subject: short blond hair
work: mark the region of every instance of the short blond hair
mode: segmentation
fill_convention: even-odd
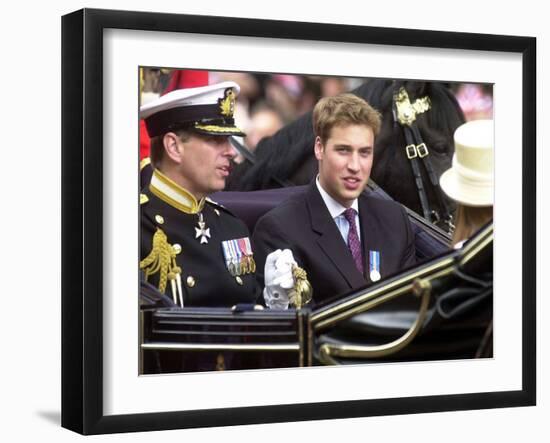
[[[332,128],[336,126],[359,125],[363,125],[371,128],[375,136],[379,133],[381,125],[381,114],[363,99],[353,94],[346,93],[331,97],[325,97],[318,101],[313,110],[313,129],[316,137],[320,138],[322,143],[326,142],[330,135]]]

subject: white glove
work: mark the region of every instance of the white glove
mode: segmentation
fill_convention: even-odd
[[[292,251],[288,249],[282,250],[279,249],[267,255],[264,272],[264,277],[265,287],[263,293],[264,299],[268,308],[275,309],[287,309],[289,305],[289,290],[292,289],[295,283],[292,271],[293,265],[298,265],[293,257]]]

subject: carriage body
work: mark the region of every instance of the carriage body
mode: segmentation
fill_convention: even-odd
[[[142,290],[140,345],[140,373],[145,374],[243,369],[257,369],[398,361],[444,360],[492,356],[492,224],[485,227],[459,250],[451,249],[448,235],[412,212],[408,211],[415,233],[418,265],[369,286],[356,289],[347,294],[335,294],[335,298],[314,309],[259,310],[250,304],[231,308],[180,308],[171,306],[149,287]],[[220,192],[215,198],[242,218],[252,231],[255,222],[263,213],[300,190],[296,187],[252,192]],[[390,198],[379,188],[372,183],[368,190],[381,198]]]

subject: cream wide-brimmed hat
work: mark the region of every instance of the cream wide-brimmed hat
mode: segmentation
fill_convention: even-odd
[[[440,184],[445,193],[454,200],[467,206],[492,206],[494,195],[494,131],[493,120],[476,120],[465,123],[456,129],[454,134],[455,150],[451,168],[443,173],[440,179]]]

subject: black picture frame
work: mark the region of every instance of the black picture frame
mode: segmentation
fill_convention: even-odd
[[[203,16],[85,9],[63,16],[62,24],[62,426],[83,434],[93,434],[296,421],[536,405],[536,159],[536,38],[524,37],[385,28]],[[504,52],[521,54],[523,75],[522,96],[523,221],[522,244],[522,389],[513,391],[280,405],[106,416],[103,411],[103,298],[103,208],[102,203],[103,181],[102,117],[103,101],[103,30],[118,29],[293,39],[301,40]]]

